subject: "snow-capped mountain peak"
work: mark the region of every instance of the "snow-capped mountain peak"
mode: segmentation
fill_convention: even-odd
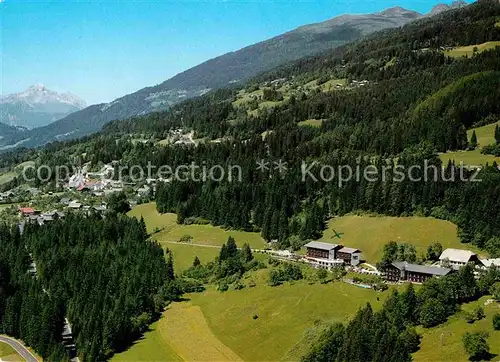
[[[42,84],[37,84],[29,87],[21,92],[0,96],[0,122],[14,126],[21,126],[29,128],[40,127],[55,121],[69,114],[85,108],[87,103],[72,93],[60,93],[50,90]]]
[[[62,93],[58,93],[49,89],[42,84],[37,84],[29,87],[22,92],[3,96],[0,100],[0,104],[17,102],[21,101],[26,102],[31,105],[54,103],[62,103],[74,106],[79,109],[86,107],[86,102],[70,92]]]

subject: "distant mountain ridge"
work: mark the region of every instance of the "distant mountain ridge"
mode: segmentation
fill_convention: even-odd
[[[374,32],[385,29],[399,27],[425,16],[419,13],[399,7],[394,7],[378,13],[357,15],[342,15],[326,21],[302,26],[272,38],[220,56],[180,73],[160,84],[151,87],[147,87],[106,104],[94,105],[71,114],[53,123],[31,132],[23,146],[37,146],[55,140],[61,140],[80,137],[100,130],[103,125],[113,120],[124,119],[166,109],[170,106],[190,98],[202,95],[211,90],[236,84],[241,84],[260,73],[267,71],[289,62],[335,48]]]
[[[75,112],[84,108],[86,104],[82,99],[71,93],[58,93],[49,89],[42,85],[38,84],[28,88],[23,92],[0,96],[0,122],[12,126],[31,128],[42,127],[55,121],[71,113]]]
[[[457,1],[453,1],[451,5],[443,4],[439,4],[433,7],[433,9],[426,15],[429,16],[433,16],[443,12],[455,9],[459,9],[460,8],[467,5],[467,3],[463,0],[455,0]]]

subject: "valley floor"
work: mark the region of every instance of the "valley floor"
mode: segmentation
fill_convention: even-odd
[[[270,287],[267,283],[269,268],[247,274],[242,282],[247,286],[241,290],[232,290],[222,293],[210,285],[205,292],[186,295],[187,301],[172,304],[144,336],[128,350],[114,357],[113,361],[191,361],[210,360],[225,361],[232,360],[259,361],[298,361],[306,351],[312,340],[326,323],[337,322],[347,322],[359,309],[369,302],[374,309],[379,309],[391,291],[379,292],[340,282],[326,284],[310,283],[306,280]],[[380,258],[383,245],[392,240],[414,244],[419,254],[425,253],[427,246],[436,241],[442,242],[443,247],[471,248],[459,242],[456,225],[446,221],[422,217],[409,217],[405,218],[349,215],[330,220],[322,240],[362,249],[366,260],[374,265]],[[149,232],[156,231],[152,237],[173,252],[176,274],[192,265],[195,255],[204,263],[213,260],[220,253],[218,248],[232,234],[239,246],[248,241],[252,247],[261,248],[265,245],[259,234],[227,230],[207,225],[177,225],[175,214],[159,214],[154,203],[136,206],[128,215],[138,217],[143,216]],[[436,350],[432,345],[436,338],[432,329],[424,332],[421,351],[414,357],[421,361],[429,360],[427,354],[435,360],[444,356],[440,354],[431,355]],[[180,243],[179,239],[186,234],[194,237],[190,243]],[[340,240],[334,237],[334,230],[342,235]],[[453,347],[450,353],[456,353],[459,348]],[[263,254],[255,254],[259,259]]]

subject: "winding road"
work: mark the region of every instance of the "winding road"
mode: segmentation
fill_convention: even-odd
[[[26,347],[16,340],[9,337],[4,336],[0,336],[0,342],[6,343],[7,344],[15,350],[25,361],[30,362],[38,362],[37,358],[29,351]]]

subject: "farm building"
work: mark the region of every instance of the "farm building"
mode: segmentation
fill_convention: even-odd
[[[70,209],[74,209],[75,210],[80,209],[82,206],[82,204],[76,201],[72,201],[68,206]]]
[[[33,208],[27,207],[21,207],[23,208],[19,208],[19,213],[21,217],[27,217],[33,215],[35,215],[37,213]]]
[[[456,249],[448,248],[443,251],[439,259],[441,264],[449,262],[450,265],[454,268],[459,268],[467,264],[479,264],[479,260],[476,254],[468,250]]]
[[[415,264],[411,264],[406,262],[393,262],[390,266],[386,268],[385,272],[385,276],[387,280],[395,282],[400,281],[408,281],[416,283],[422,283],[429,279],[433,277],[441,277],[449,274],[453,269],[438,267],[432,267]]]
[[[500,258],[495,258],[497,259],[481,259],[480,261],[483,267],[488,268],[492,266],[500,267]]]

